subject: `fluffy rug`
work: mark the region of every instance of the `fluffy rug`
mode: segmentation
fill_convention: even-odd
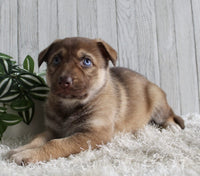
[[[165,130],[160,130],[151,126],[147,126],[135,135],[131,134],[118,134],[111,142],[97,150],[90,150],[79,153],[81,154],[72,155],[67,158],[61,158],[45,163],[41,163],[25,166],[27,167],[18,166],[14,163],[9,163],[4,155],[11,149],[23,144],[27,142],[30,137],[21,137],[17,139],[5,138],[0,142],[0,176],[7,176],[27,176],[41,176],[39,175],[58,176],[66,175],[73,176],[115,176],[121,175],[130,176],[134,175],[138,176],[182,176],[186,175],[195,176],[200,176],[200,114],[190,114],[183,116],[186,124],[186,130],[181,130],[177,128],[172,128]]]

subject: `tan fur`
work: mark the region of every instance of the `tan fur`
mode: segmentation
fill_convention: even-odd
[[[184,122],[180,117],[175,115],[167,103],[165,93],[157,86],[149,81],[141,75],[128,69],[115,67],[109,69],[108,64],[109,59],[115,65],[117,57],[116,51],[105,42],[99,39],[94,40],[83,38],[68,38],[56,41],[53,43],[39,55],[39,66],[43,61],[47,61],[47,80],[50,90],[46,106],[46,131],[34,139],[31,143],[10,152],[10,158],[18,164],[22,163],[27,164],[31,162],[46,161],[60,157],[66,157],[72,154],[77,153],[88,148],[90,144],[92,148],[96,148],[100,144],[109,142],[112,137],[118,132],[122,131],[129,132],[135,132],[151,122],[153,122],[163,127],[170,125],[178,124],[182,128],[184,128]],[[92,66],[86,68],[83,64],[84,58],[89,58],[92,62]],[[56,57],[59,57],[59,63],[55,65],[54,61]],[[66,80],[73,80],[70,84]]]

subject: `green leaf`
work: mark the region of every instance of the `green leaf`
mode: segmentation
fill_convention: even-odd
[[[0,114],[0,121],[4,123],[2,124],[4,124],[8,126],[14,125],[17,124],[23,120],[20,116],[14,114],[2,113],[4,114]]]
[[[46,75],[46,71],[43,71],[37,74],[37,75],[41,77],[45,77]]]
[[[9,93],[4,96],[5,97],[0,98],[0,102],[9,102],[15,100],[17,97],[18,99],[18,97],[20,94],[21,93],[17,90],[11,90]]]
[[[4,59],[0,59],[0,64],[1,64],[3,69],[6,74],[10,74],[11,70],[11,68],[12,64],[10,60]]]
[[[0,53],[0,58],[5,59],[12,59],[12,57],[2,53]]]
[[[7,109],[6,107],[0,107],[0,113],[5,113]]]
[[[32,103],[33,105],[32,101],[28,100],[24,98],[19,98],[15,100],[10,104],[10,107],[14,110],[19,112],[27,110],[31,107],[32,107]]]
[[[23,63],[23,68],[27,70],[31,73],[35,72],[34,71],[34,61],[31,56],[27,55]]]
[[[9,77],[10,76],[3,74],[5,75],[0,75],[0,85],[1,83],[4,79]]]
[[[34,115],[34,112],[35,108],[33,103],[33,106],[27,110],[26,111],[18,112],[18,114],[22,117],[24,122],[28,125],[29,125],[32,120],[32,119]]]
[[[42,72],[37,74],[38,77],[40,77],[44,85],[46,85],[45,77],[46,75],[46,71],[42,71]]]
[[[38,86],[40,87],[35,87],[29,90],[32,92],[41,93],[48,93],[49,92],[49,88],[46,86]]]
[[[6,126],[0,119],[0,141],[2,137],[3,135],[3,134],[7,128],[7,124]]]
[[[34,98],[38,100],[41,100],[42,101],[46,99],[48,95],[49,89],[49,88],[45,86],[40,86],[42,87],[37,87],[30,89],[30,95]]]
[[[0,74],[5,74],[4,68],[2,64],[0,62]]]
[[[0,88],[0,97],[2,97],[7,94],[10,90],[13,82],[11,78],[7,77],[5,77],[2,81],[1,79]]]
[[[18,77],[21,84],[25,87],[29,88],[34,86],[34,87],[39,85],[43,85],[43,83],[40,77],[39,77],[34,74],[27,73],[23,73],[18,76]]]

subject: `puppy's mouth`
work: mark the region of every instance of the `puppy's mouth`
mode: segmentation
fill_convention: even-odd
[[[85,99],[88,95],[87,91],[83,90],[72,90],[58,89],[55,89],[51,90],[52,93],[57,96],[61,98],[68,99]]]

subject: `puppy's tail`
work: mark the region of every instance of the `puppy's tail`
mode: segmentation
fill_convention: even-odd
[[[185,127],[184,121],[181,117],[174,114],[173,119],[175,123],[179,125],[183,130]]]

